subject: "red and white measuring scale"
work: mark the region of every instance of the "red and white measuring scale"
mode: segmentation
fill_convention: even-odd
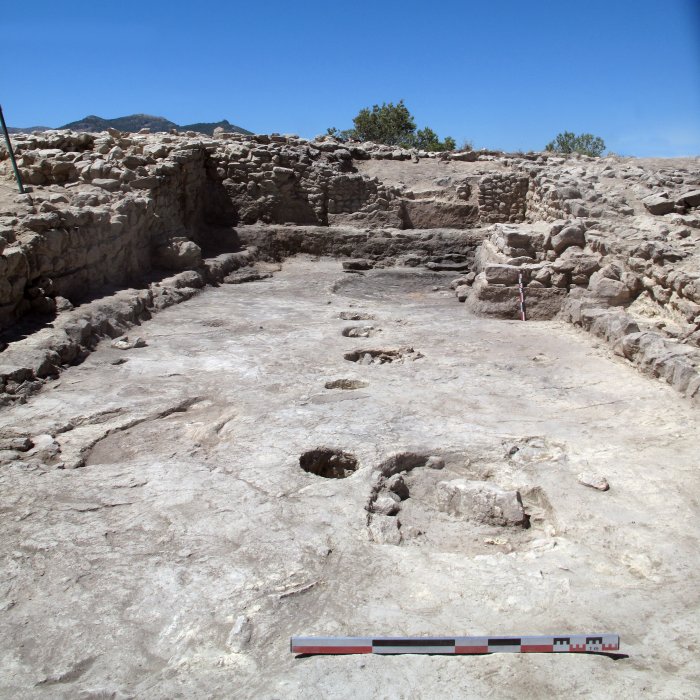
[[[518,282],[520,302],[520,312],[521,320],[524,321],[526,320],[525,304],[524,293],[523,278],[522,273],[523,272],[519,271],[518,276]]]
[[[615,652],[619,650],[620,642],[619,636],[614,634],[599,634],[571,635],[564,634],[556,636],[486,637],[379,637],[375,638],[357,637],[306,637],[296,636],[291,638],[291,651],[296,654],[477,654],[509,652],[514,653],[545,653],[549,652],[590,653],[600,653]]]

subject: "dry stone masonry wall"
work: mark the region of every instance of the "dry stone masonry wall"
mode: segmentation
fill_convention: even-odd
[[[332,141],[312,143],[294,137],[256,136],[252,143],[234,135],[227,135],[227,141],[211,156],[215,166],[215,175],[220,181],[237,212],[238,221],[249,224],[258,222],[326,225],[342,221],[344,214],[360,214],[357,218],[376,224],[401,227],[397,192],[383,186],[375,179],[366,178],[353,171],[351,151]]]
[[[482,178],[479,183],[479,193],[478,200],[481,220],[485,222],[521,222],[525,220],[526,214],[526,201],[529,185],[529,177],[516,173],[496,173]]]
[[[697,159],[664,161],[468,151],[443,155],[321,138],[311,141],[294,136],[221,134],[211,138],[196,133],[126,134],[112,130],[99,134],[53,131],[13,136],[20,172],[32,190],[24,196],[13,193],[8,154],[0,150],[0,323],[6,334],[0,374],[7,397],[22,396],[65,364],[79,361],[100,336],[115,336],[159,308],[187,298],[257,259],[280,260],[300,252],[355,258],[346,269],[398,265],[461,272],[453,284],[458,299],[474,312],[504,318],[519,317],[518,283],[523,282],[529,319],[562,317],[608,341],[616,353],[675,386],[687,396],[699,401],[700,327],[700,165]],[[15,343],[26,328],[51,322],[52,326]],[[376,163],[371,175],[362,162]]]

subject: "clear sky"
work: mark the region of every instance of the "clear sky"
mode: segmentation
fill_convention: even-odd
[[[295,133],[309,138],[331,127],[348,128],[361,107],[403,99],[421,127],[428,125],[441,135],[472,141],[475,147],[539,150],[560,131],[590,132],[603,137],[609,150],[626,155],[700,155],[700,0],[433,0],[253,0],[228,2],[163,0],[79,1],[7,0],[0,14],[0,100],[10,126],[59,125],[93,114],[109,118],[138,112],[164,116],[180,124],[224,119],[256,132]]]

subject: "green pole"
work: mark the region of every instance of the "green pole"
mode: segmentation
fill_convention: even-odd
[[[2,110],[0,105],[0,122],[11,161],[13,169],[17,182],[20,194],[24,194],[25,193],[20,174],[16,162],[15,157],[9,135]]]

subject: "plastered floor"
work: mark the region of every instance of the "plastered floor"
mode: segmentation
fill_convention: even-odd
[[[66,371],[23,406],[2,409],[0,427],[54,436],[59,459],[86,461],[80,469],[57,469],[19,461],[0,470],[0,696],[10,698],[347,698],[696,697],[700,682],[699,643],[698,414],[665,384],[643,376],[590,337],[560,322],[527,323],[471,318],[447,287],[450,277],[392,271],[347,275],[336,260],[289,259],[271,280],[220,286],[167,310],[133,330],[148,346],[122,352],[104,341],[84,364]],[[406,656],[293,657],[288,648],[292,634],[347,635],[544,634],[563,632],[619,632],[625,659],[573,654],[497,654],[474,657]],[[399,514],[404,540],[397,546],[369,541],[366,507],[378,463],[400,449],[444,456],[445,470],[416,469],[406,476],[411,491]],[[438,480],[478,479],[521,492],[530,529],[480,526],[437,510],[434,495]],[[355,454],[360,468],[346,479],[326,479],[300,470],[299,455],[321,445]],[[422,358],[366,366],[343,359],[352,350],[412,347]],[[603,493],[577,483],[583,470],[607,477],[611,489]],[[325,389],[325,382],[351,378],[367,384],[357,390]],[[341,332],[350,326],[372,326],[371,338],[344,337]],[[341,320],[339,312],[366,313],[373,320]]]

